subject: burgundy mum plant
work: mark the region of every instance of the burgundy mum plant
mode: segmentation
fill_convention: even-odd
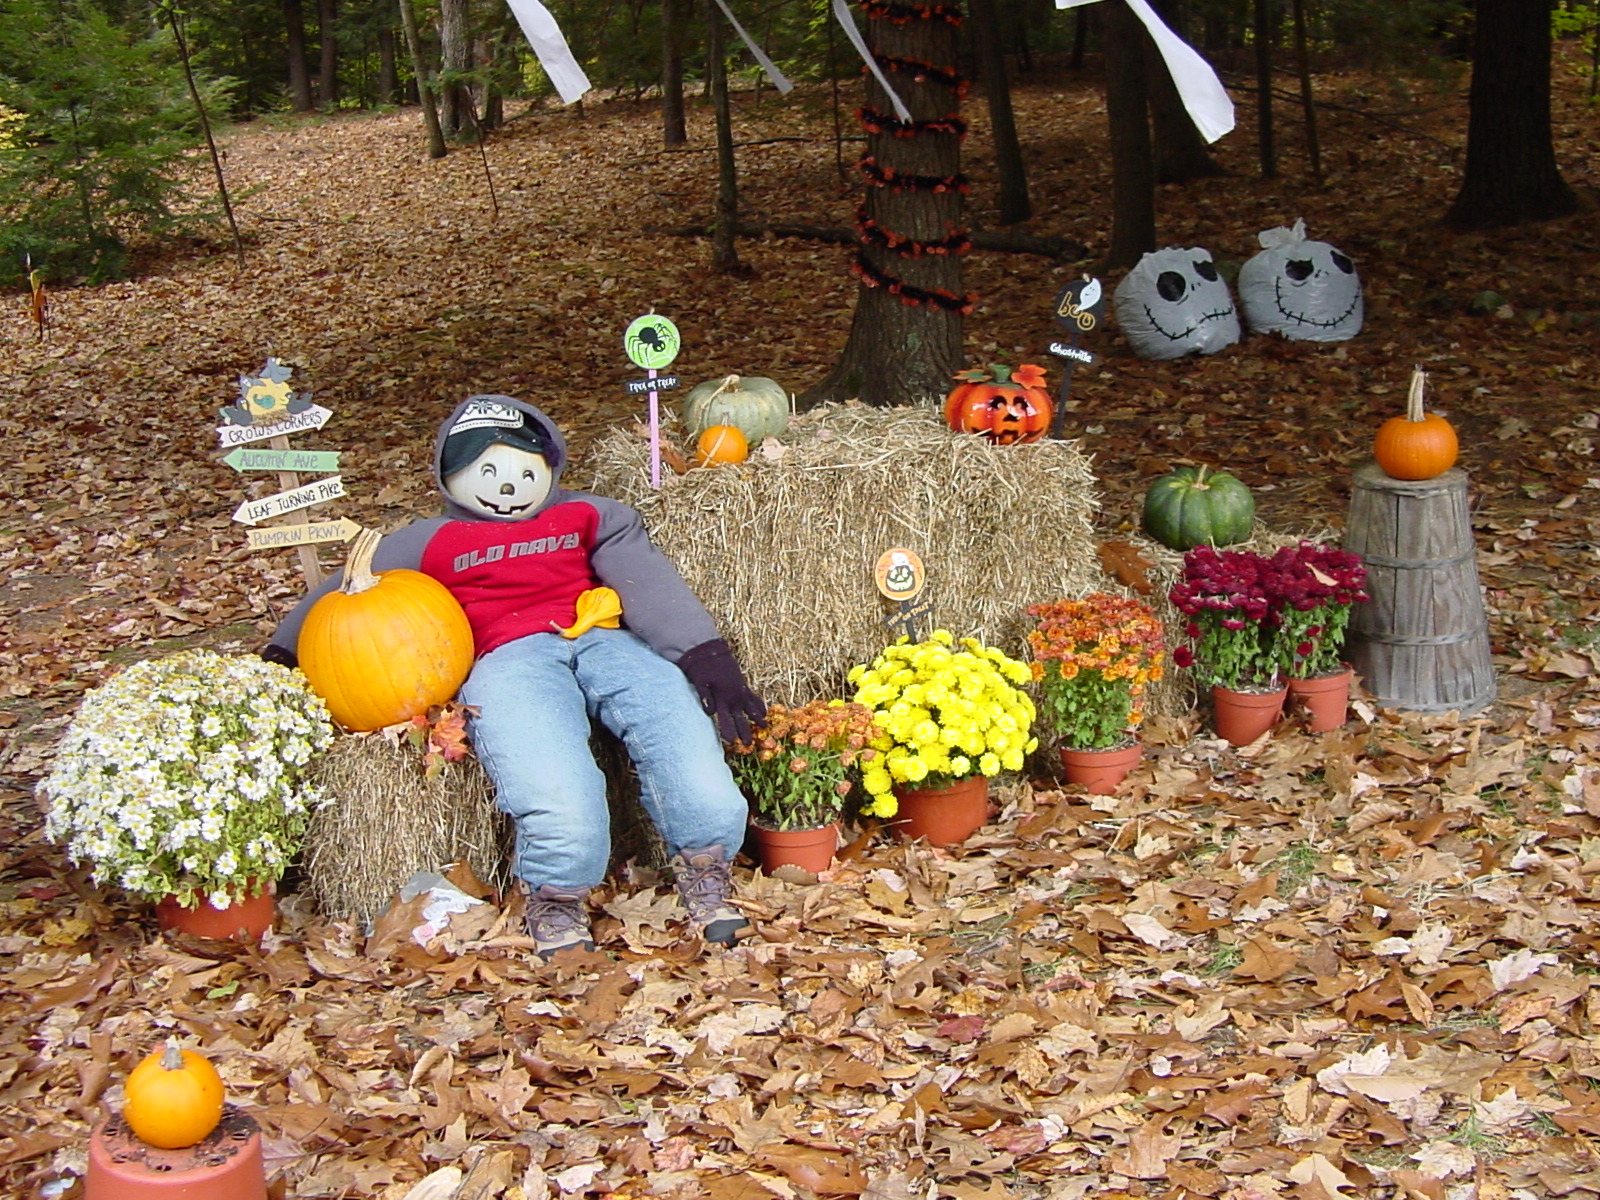
[[[1364,568],[1356,555],[1316,543],[1304,542],[1267,556],[1255,552],[1196,547],[1185,554],[1183,579],[1170,590],[1171,601],[1188,620],[1183,631],[1188,643],[1173,650],[1174,664],[1193,669],[1201,683],[1239,690],[1277,688],[1287,677],[1306,677],[1336,671],[1352,605],[1366,600]]]

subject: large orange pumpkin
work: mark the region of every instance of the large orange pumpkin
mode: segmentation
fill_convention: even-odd
[[[1379,429],[1374,440],[1374,455],[1380,468],[1392,478],[1411,481],[1427,480],[1443,474],[1455,464],[1459,450],[1458,438],[1453,426],[1438,413],[1424,413],[1423,398],[1426,375],[1420,368],[1415,368],[1408,393],[1406,415],[1388,418]]]
[[[370,731],[426,714],[430,707],[450,701],[465,679],[475,658],[472,629],[458,602],[440,582],[417,570],[397,569],[373,573],[369,566],[381,534],[363,529],[352,548],[342,588],[323,595],[306,615],[297,644],[298,663],[341,727],[357,732]]]
[[[953,430],[981,435],[999,444],[1036,441],[1044,435],[1051,423],[1053,402],[1044,384],[1044,370],[1036,365],[1024,364],[1013,371],[1002,363],[957,373],[956,379],[962,381],[946,398],[944,417]]]
[[[201,1143],[218,1126],[224,1111],[224,1088],[214,1065],[197,1052],[181,1049],[174,1039],[163,1050],[150,1054],[133,1069],[125,1084],[124,1118],[135,1135],[150,1145],[163,1149],[182,1149]]]

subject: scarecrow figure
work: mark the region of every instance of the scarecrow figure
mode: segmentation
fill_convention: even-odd
[[[730,861],[743,839],[749,808],[729,773],[720,740],[747,740],[766,707],[747,685],[730,647],[671,563],[650,542],[637,511],[621,502],[559,487],[567,456],[563,435],[540,409],[503,395],[474,395],[443,423],[434,446],[435,479],[445,497],[445,515],[413,522],[381,539],[373,569],[412,568],[440,580],[460,602],[474,631],[476,660],[459,696],[471,709],[471,742],[516,830],[515,871],[527,889],[527,926],[541,956],[593,943],[585,900],[608,868],[611,846],[605,780],[589,749],[590,719],[597,719],[622,740],[639,772],[642,803],[668,846],[677,888],[691,921],[707,941],[730,945],[749,930],[743,915],[731,905]],[[335,577],[301,602],[274,634],[264,656],[292,666],[302,618],[316,598],[339,583]],[[592,603],[606,588],[615,592],[622,611]]]

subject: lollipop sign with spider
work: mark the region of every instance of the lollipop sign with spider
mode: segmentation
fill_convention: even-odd
[[[671,320],[653,312],[632,321],[625,332],[624,347],[631,362],[647,371],[647,379],[627,382],[626,387],[630,394],[648,393],[651,455],[651,486],[660,487],[660,445],[659,392],[677,387],[679,382],[675,375],[662,376],[657,373],[671,364],[677,356],[681,343],[679,331]]]

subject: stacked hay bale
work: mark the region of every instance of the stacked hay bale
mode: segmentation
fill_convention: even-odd
[[[650,487],[648,443],[634,430],[614,430],[598,442],[587,460],[593,489],[638,507],[654,541],[672,559],[733,644],[754,688],[768,699],[792,705],[844,693],[849,666],[867,660],[893,638],[883,621],[889,609],[873,582],[873,565],[883,551],[899,546],[916,552],[926,563],[932,625],[1021,654],[1029,604],[1103,587],[1092,524],[1098,500],[1090,461],[1075,440],[1001,446],[947,429],[929,408],[880,409],[852,403],[827,406],[794,418],[783,438],[755,449],[746,463],[664,475],[660,490]]]
[[[495,807],[490,785],[479,763],[471,757],[427,771],[421,752],[406,741],[378,734],[342,736],[311,765],[312,779],[331,799],[315,816],[306,838],[303,862],[308,891],[320,910],[331,916],[369,923],[394,899],[403,883],[418,871],[441,871],[458,862],[466,862],[483,882],[499,890],[509,883],[509,820]]]

